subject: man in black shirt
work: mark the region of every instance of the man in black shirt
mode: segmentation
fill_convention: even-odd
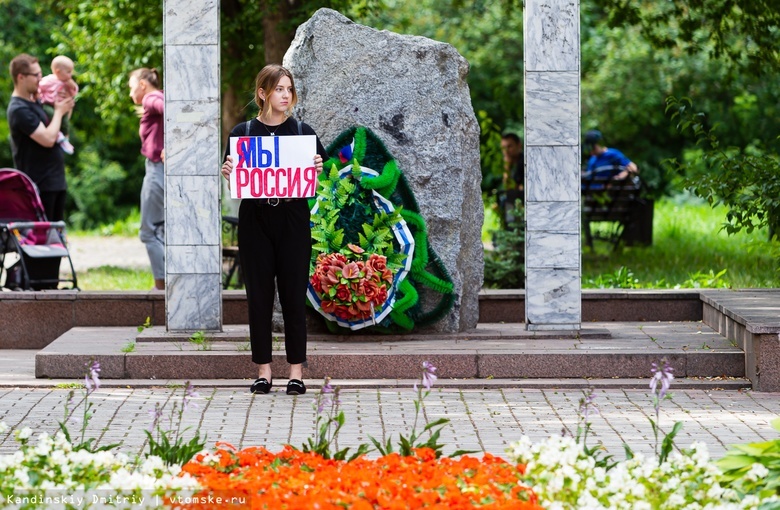
[[[66,188],[65,169],[63,152],[57,142],[62,120],[73,108],[74,102],[72,98],[62,97],[55,103],[52,118],[48,118],[36,96],[42,73],[38,59],[26,54],[21,54],[14,58],[9,66],[14,85],[14,89],[7,110],[7,117],[11,134],[14,163],[17,169],[27,174],[38,187],[48,221],[58,221],[64,219]]]
[[[504,161],[504,169],[503,180],[504,188],[508,190],[513,189],[521,191],[524,189],[524,165],[523,142],[515,132],[507,131],[502,135],[501,144],[501,148]]]
[[[507,228],[515,219],[514,212],[517,200],[524,201],[524,189],[525,171],[523,149],[523,142],[519,135],[512,131],[505,131],[501,140],[501,149],[504,161],[504,170],[502,184],[503,189],[499,196],[499,207],[501,211],[503,224]]]

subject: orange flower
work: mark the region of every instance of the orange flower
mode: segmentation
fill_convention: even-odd
[[[382,271],[382,280],[383,280],[389,283],[392,283],[393,279],[393,273],[389,269],[385,269],[383,270]]]
[[[388,295],[387,293],[387,289],[385,285],[382,285],[378,290],[375,299],[376,302],[380,303],[384,303],[387,299]]]
[[[375,254],[371,254],[368,259],[366,263],[369,266],[375,271],[382,271],[388,268],[386,265],[387,261],[386,257]]]
[[[321,276],[316,273],[312,275],[311,280],[312,285],[316,292],[321,295],[323,294],[323,289],[321,281]]]
[[[360,278],[360,269],[357,263],[351,262],[343,266],[341,274],[343,278],[350,279]]]
[[[363,287],[363,291],[367,299],[371,301],[374,301],[375,305],[382,303],[378,299],[378,293],[379,289],[376,282],[372,281],[366,281]]]
[[[356,300],[355,305],[362,316],[363,315],[370,314],[371,309],[371,305],[370,302],[366,301],[357,301]]]
[[[372,510],[377,508],[390,509],[462,509],[478,507],[495,510],[540,510],[535,493],[519,484],[519,467],[486,453],[482,459],[465,456],[458,459],[436,459],[433,451],[426,448],[415,450],[414,456],[404,457],[394,454],[373,460],[362,457],[350,462],[327,460],[313,453],[303,453],[286,446],[281,452],[274,454],[259,446],[229,453],[241,460],[231,472],[225,472],[214,466],[205,466],[201,463],[205,457],[200,455],[183,467],[183,471],[196,478],[204,489],[192,498],[193,503],[175,506],[190,509],[213,508],[214,497],[233,498],[228,505],[232,508],[261,509],[331,509]]]

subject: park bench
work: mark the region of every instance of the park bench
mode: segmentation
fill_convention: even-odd
[[[652,201],[642,197],[641,181],[635,176],[630,176],[624,179],[615,180],[607,176],[619,173],[622,168],[615,168],[612,172],[600,170],[590,175],[583,174],[581,191],[582,195],[582,221],[586,244],[592,252],[594,248],[594,240],[602,240],[612,245],[613,252],[623,241],[627,244],[652,244]]]
[[[239,249],[237,243],[238,218],[231,216],[222,216],[223,243],[222,251],[223,271],[223,289],[235,288],[239,289],[243,287],[243,275],[241,271],[239,255]]]
[[[523,191],[514,189],[510,190],[502,190],[495,190],[495,199],[498,206],[498,211],[501,217],[503,228],[507,228],[518,218],[515,218],[516,201],[520,201],[522,205],[524,197]]]

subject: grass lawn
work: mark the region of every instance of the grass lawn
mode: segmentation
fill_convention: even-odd
[[[721,228],[725,221],[725,208],[712,209],[709,205],[697,201],[666,199],[656,202],[653,225],[653,245],[648,247],[626,247],[613,254],[607,246],[597,247],[595,254],[585,250],[582,255],[583,273],[583,286],[599,287],[599,275],[615,275],[623,267],[623,275],[630,271],[641,287],[714,287],[747,288],[778,287],[780,283],[778,276],[778,243],[768,241],[768,234],[764,229],[750,233],[742,232],[730,236]]]
[[[149,291],[154,285],[154,280],[150,269],[143,269],[125,268],[110,266],[103,266],[85,271],[81,271],[77,273],[79,288],[86,291],[127,290],[140,290]]]
[[[768,241],[768,234],[764,229],[748,233],[742,232],[730,236],[721,230],[726,212],[724,208],[713,208],[697,199],[682,196],[675,198],[666,198],[656,201],[653,222],[653,245],[646,247],[622,247],[614,253],[609,245],[597,243],[595,253],[583,247],[582,258],[583,288],[611,287],[626,288],[753,288],[780,287],[778,272],[780,244]],[[483,233],[483,241],[490,239],[490,231],[499,225],[495,216],[488,208]]]

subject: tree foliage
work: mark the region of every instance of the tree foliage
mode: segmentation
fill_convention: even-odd
[[[45,11],[39,11],[38,4],[35,0],[0,0],[0,24],[3,28],[3,35],[0,41],[0,60],[3,64],[4,69],[0,73],[0,87],[2,91],[0,95],[0,115],[4,120],[13,85],[8,66],[12,58],[21,53],[27,53],[38,56],[44,50],[50,46],[49,34],[50,28],[55,22],[56,18],[52,13]],[[13,167],[10,147],[9,143],[0,143],[0,167]],[[4,141],[8,139],[10,133],[7,122],[0,122],[0,138]],[[44,66],[43,71],[47,73]]]
[[[780,94],[778,67],[780,0],[741,2],[734,0],[670,0],[666,2],[615,0],[581,0],[582,131],[595,127],[603,131],[610,146],[618,148],[639,165],[644,180],[658,195],[680,184],[661,162],[673,158],[686,164],[687,178],[698,172],[719,173],[714,165],[692,159],[707,149],[676,129],[666,113],[666,97],[690,97],[696,105],[703,133],[716,126],[720,147],[739,147],[753,154],[774,154],[778,149]],[[68,211],[85,224],[102,221],[135,205],[143,174],[143,158],[139,155],[138,121],[128,94],[128,73],[139,66],[162,68],[162,4],[161,0],[104,0],[98,3],[73,0],[0,0],[0,20],[5,28],[0,50],[5,62],[22,51],[39,56],[45,73],[54,54],[65,53],[74,59],[81,91],[72,122],[76,154],[67,159],[72,198]],[[366,25],[405,34],[420,35],[452,44],[470,63],[469,88],[481,128],[481,160],[485,189],[492,189],[503,170],[498,144],[502,130],[523,128],[523,3],[517,0],[221,0],[222,123],[224,131],[256,112],[252,102],[254,74],[267,62],[280,61],[298,26],[321,7],[331,7]],[[12,88],[9,75],[0,75],[2,116]],[[0,143],[0,166],[12,166],[8,145]],[[0,136],[8,138],[7,122],[0,122]],[[100,182],[99,196],[88,189]]]
[[[780,97],[777,76],[780,66],[780,0],[761,0],[746,2],[731,0],[673,0],[666,2],[630,2],[623,0],[607,0],[600,5],[608,14],[610,27],[630,25],[639,30],[656,54],[669,54],[685,65],[668,91],[667,108],[680,135],[693,137],[697,147],[691,149],[687,138],[685,144],[669,161],[668,166],[681,176],[681,185],[714,206],[722,204],[728,208],[725,229],[728,233],[768,226],[771,236],[777,235],[780,221],[780,161],[777,156],[780,127],[776,122]]]
[[[740,147],[724,145],[716,134],[717,125],[708,129],[706,115],[694,111],[691,99],[670,97],[666,103],[680,133],[693,133],[701,150],[686,161],[671,160],[667,163],[683,176],[682,184],[696,195],[705,199],[712,206],[725,205],[728,209],[724,229],[730,234],[745,230],[750,234],[755,228],[768,227],[773,236],[780,234],[780,159],[776,153],[769,153],[756,146]]]
[[[643,35],[654,48],[697,55],[706,50],[712,59],[727,63],[737,71],[746,71],[756,75],[771,74],[780,69],[780,0],[671,0],[660,2],[649,0],[604,0],[599,2],[601,9],[608,14],[610,27],[621,27],[630,25],[639,27]]]
[[[76,64],[77,78],[82,88],[81,96],[94,101],[94,111],[102,121],[99,128],[114,140],[137,140],[137,118],[134,114],[134,107],[129,97],[128,78],[130,71],[142,67],[156,68],[162,73],[162,3],[158,1],[142,0],[104,0],[100,2],[90,3],[73,0],[47,0],[50,10],[59,11],[66,21],[58,27],[51,30],[53,40],[56,44],[52,53],[70,55]]]
[[[138,136],[138,117],[129,96],[128,80],[131,70],[141,67],[158,68],[164,80],[162,53],[163,3],[159,0],[104,0],[100,2],[85,2],[78,0],[0,0],[0,19],[6,28],[0,50],[6,62],[19,53],[26,52],[38,56],[45,74],[52,57],[57,54],[69,55],[76,64],[75,77],[81,88],[72,120],[76,154],[66,160],[70,187],[68,212],[69,220],[81,227],[87,227],[119,217],[136,204],[144,172]],[[266,62],[280,62],[294,36],[295,28],[320,7],[330,7],[360,14],[379,8],[382,0],[260,0],[222,0],[221,5],[221,47],[222,119],[224,132],[256,112],[253,104],[255,75]],[[0,149],[0,165],[13,166],[9,146],[4,143]],[[2,97],[3,116],[12,85],[6,74],[0,81],[9,93]],[[7,122],[0,124],[0,134],[7,140],[8,132]]]

